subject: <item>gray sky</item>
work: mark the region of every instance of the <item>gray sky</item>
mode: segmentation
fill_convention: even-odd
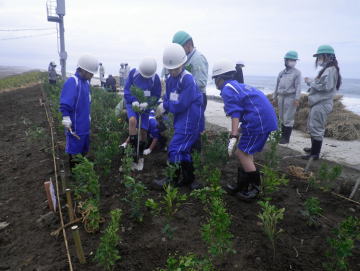
[[[315,76],[313,55],[319,45],[329,44],[334,47],[340,66],[342,75],[347,78],[360,78],[360,0],[354,0],[236,0],[210,1],[196,0],[168,1],[112,0],[66,0],[65,31],[66,50],[68,54],[68,71],[74,71],[78,57],[84,53],[91,53],[104,63],[106,73],[117,74],[120,62],[128,62],[131,67],[137,66],[143,56],[154,56],[158,61],[158,68],[162,67],[162,53],[165,46],[171,42],[173,34],[179,30],[184,30],[191,34],[196,47],[207,57],[211,71],[213,62],[220,58],[232,60],[242,59],[246,63],[245,75],[276,75],[283,67],[283,57],[287,50],[298,50],[300,60],[297,66],[302,72],[303,76]],[[46,69],[49,62],[54,59],[58,63],[56,35],[10,40],[3,40],[13,37],[44,34],[56,32],[55,23],[47,22],[45,0],[0,0],[0,30],[20,28],[53,28],[45,31],[8,32],[0,31],[0,65],[18,65]]]

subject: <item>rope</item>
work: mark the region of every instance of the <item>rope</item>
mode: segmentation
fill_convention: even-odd
[[[67,256],[69,264],[69,271],[73,271],[72,263],[70,254],[69,249],[66,232],[65,230],[63,217],[62,213],[62,209],[60,201],[59,192],[58,178],[57,173],[57,169],[55,153],[55,147],[54,140],[53,129],[49,116],[46,105],[45,103],[42,103],[45,109],[46,117],[47,115],[47,120],[49,124],[51,136],[52,146],[52,153],[54,165],[54,170],[56,186],[56,190],[58,205],[59,213],[61,224],[64,240]],[[41,85],[41,89],[42,95],[44,97],[43,87]]]

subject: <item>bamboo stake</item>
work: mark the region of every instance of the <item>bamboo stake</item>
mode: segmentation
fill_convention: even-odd
[[[78,227],[77,225],[71,227],[75,244],[77,256],[81,264],[85,264],[86,262],[86,260],[84,255],[83,248],[82,246],[80,237]]]
[[[65,190],[67,202],[68,213],[70,221],[70,222],[74,221],[75,217],[74,212],[72,201],[71,194],[71,190],[68,188]]]
[[[62,170],[60,170],[60,174],[62,186],[62,193],[65,193],[66,192],[67,184],[66,179],[65,172],[62,168]]]
[[[332,192],[330,193],[336,196],[349,201],[356,204],[360,205],[360,202],[353,200],[341,195],[334,192]]]
[[[79,218],[75,219],[75,220],[64,225],[64,227],[61,227],[54,231],[49,234],[52,236],[58,236],[60,232],[60,230],[61,232],[63,228],[66,228],[75,224],[83,220],[81,219],[83,218]]]
[[[48,122],[49,124],[51,136],[52,149],[52,153],[54,166],[54,171],[56,187],[58,205],[60,221],[63,228],[62,232],[63,232],[64,241],[69,265],[69,271],[73,271],[72,263],[68,245],[66,231],[65,231],[61,205],[59,193],[59,188],[57,172],[57,167],[55,153],[55,147],[53,129],[49,116],[47,109],[46,104],[43,104]],[[42,95],[44,96],[43,88],[41,86]]]

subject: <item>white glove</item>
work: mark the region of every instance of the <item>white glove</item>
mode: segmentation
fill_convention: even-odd
[[[149,147],[147,150],[146,148],[143,152],[143,155],[149,155],[152,151]]]
[[[134,110],[138,110],[140,107],[140,105],[138,101],[134,101],[133,103],[132,101],[132,107]]]
[[[163,106],[163,103],[160,103],[157,108],[156,111],[156,117],[158,117],[164,114],[165,112],[165,110]]]
[[[64,116],[62,120],[62,124],[65,128],[70,129],[72,125],[72,123],[70,117],[71,116]]]
[[[229,141],[228,147],[228,151],[229,157],[231,157],[233,153],[234,149],[235,145],[236,147],[237,138],[231,138]]]
[[[127,143],[125,141],[124,143],[119,146],[125,149],[127,147]]]
[[[144,102],[142,104],[141,102],[139,106],[141,110],[144,110],[148,107],[148,103]]]

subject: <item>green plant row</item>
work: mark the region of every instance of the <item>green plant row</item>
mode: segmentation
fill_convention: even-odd
[[[47,74],[43,72],[37,71],[33,71],[31,72],[27,72],[17,75],[10,76],[0,79],[0,90],[6,89],[10,89],[19,87],[24,86],[28,84],[38,82],[43,79],[46,78]]]

